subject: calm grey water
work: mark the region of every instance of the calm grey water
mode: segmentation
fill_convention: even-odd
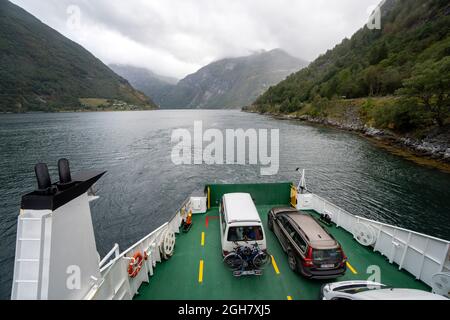
[[[291,121],[278,121],[267,117],[235,111],[156,111],[149,112],[0,115],[0,238],[0,298],[8,298],[10,293],[15,247],[16,220],[19,210],[21,195],[35,189],[34,166],[37,162],[47,162],[56,180],[56,161],[62,157],[70,158],[73,172],[83,169],[108,170],[107,174],[98,185],[101,198],[92,207],[98,249],[102,256],[118,242],[123,250],[166,221],[191,192],[207,183],[298,181],[296,167],[306,168],[308,173],[308,188],[353,213],[450,240],[450,175],[414,164],[377,148],[362,137],[332,129],[314,127]],[[171,133],[173,129],[184,128],[193,130],[194,120],[203,120],[205,128],[229,129],[280,128],[281,162],[279,174],[272,177],[261,177],[259,167],[234,165],[224,166],[174,166],[171,161]]]

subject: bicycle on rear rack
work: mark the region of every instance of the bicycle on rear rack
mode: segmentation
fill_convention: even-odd
[[[233,271],[233,275],[237,277],[249,275],[261,276],[263,273],[263,269],[269,262],[269,255],[264,251],[260,249],[257,243],[256,243],[251,246],[239,246],[236,242],[235,244],[236,246],[233,252],[228,255],[224,258],[224,263]]]

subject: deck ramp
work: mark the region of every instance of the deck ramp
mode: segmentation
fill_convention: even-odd
[[[277,183],[255,184],[224,184],[208,185],[206,189],[209,189],[210,201],[210,207],[218,207],[224,194],[233,193],[247,193],[251,194],[253,200],[257,206],[268,205],[289,205],[290,201],[290,194],[292,183],[288,182],[284,183]]]

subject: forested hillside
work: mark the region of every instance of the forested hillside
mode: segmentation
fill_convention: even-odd
[[[132,88],[126,80],[117,75],[93,55],[83,48],[44,24],[24,10],[6,0],[0,0],[0,112],[54,111],[75,110],[115,110],[148,109],[156,107],[148,97]]]
[[[370,125],[401,131],[408,131],[435,125],[441,127],[447,125],[449,116],[450,64],[450,2],[446,0],[387,0],[382,8],[382,30],[370,30],[366,27],[362,28],[350,39],[345,39],[333,49],[322,55],[307,68],[292,75],[278,85],[271,88],[254,102],[253,109],[260,112],[285,113],[302,113],[325,118],[330,109],[336,110],[336,106],[345,104],[346,100],[352,99],[352,105],[356,98],[364,98],[357,105],[359,116]]]

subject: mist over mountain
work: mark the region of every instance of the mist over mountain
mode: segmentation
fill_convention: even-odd
[[[138,90],[141,91],[152,99],[157,105],[161,105],[166,97],[176,85],[179,79],[159,75],[147,69],[127,65],[113,64],[108,65],[115,73],[128,80],[133,87]]]
[[[197,72],[184,78],[165,95],[153,94],[152,97],[158,100],[162,108],[208,108],[212,109],[227,108],[240,108],[251,103],[271,86],[276,84],[283,80],[289,75],[305,67],[309,63],[305,61],[291,56],[281,49],[270,50],[244,57],[224,59],[210,64],[202,68]]]

